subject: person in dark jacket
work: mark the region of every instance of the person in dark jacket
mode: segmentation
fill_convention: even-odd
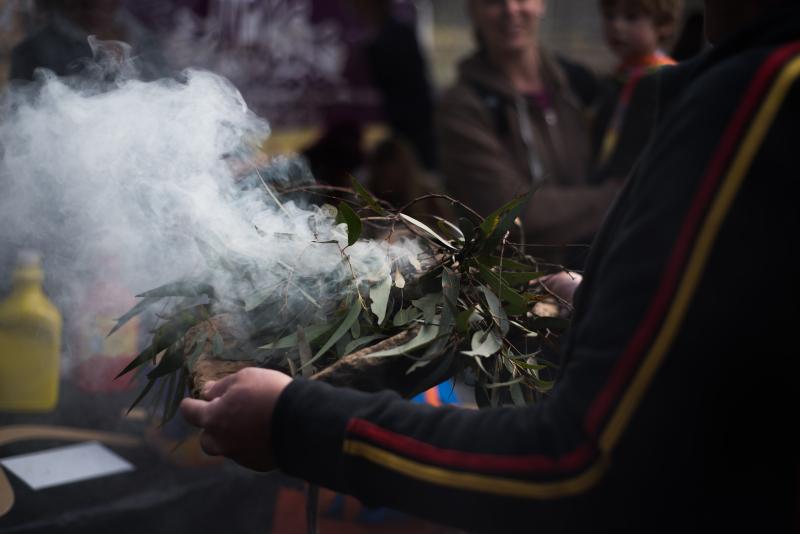
[[[619,189],[618,184],[589,185],[591,150],[589,115],[599,91],[597,80],[585,69],[554,54],[540,44],[540,24],[548,6],[545,0],[468,0],[468,11],[478,40],[478,50],[460,62],[457,82],[441,96],[437,109],[437,136],[440,153],[440,167],[446,191],[485,217],[520,194],[535,190],[521,217],[525,241],[529,244],[544,245],[531,250],[538,257],[559,263],[569,260],[567,245],[581,245],[589,243],[600,226]]]
[[[660,71],[662,103],[657,132],[599,234],[576,297],[576,311],[564,351],[562,374],[551,396],[532,407],[481,411],[413,406],[391,393],[364,394],[302,379],[293,380],[277,372],[252,369],[209,385],[202,400],[184,400],[182,410],[188,421],[203,428],[204,449],[258,469],[273,468],[358,497],[372,505],[384,505],[465,529],[486,532],[799,532],[800,441],[795,428],[800,406],[796,336],[800,283],[791,268],[800,220],[797,208],[796,119],[800,114],[800,0],[706,0],[708,33],[715,49],[681,66]]]

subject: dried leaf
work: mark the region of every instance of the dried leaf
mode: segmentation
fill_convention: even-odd
[[[349,343],[346,347],[344,351],[345,354],[351,354],[356,351],[376,341],[386,338],[386,335],[375,334],[375,335],[367,336],[355,339]]]

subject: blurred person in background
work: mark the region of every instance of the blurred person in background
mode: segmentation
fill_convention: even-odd
[[[597,80],[590,72],[547,51],[539,44],[539,26],[546,9],[545,0],[468,0],[467,7],[479,44],[478,50],[460,64],[458,81],[440,100],[437,120],[441,167],[446,187],[454,196],[482,214],[487,215],[520,194],[535,190],[522,216],[525,242],[544,246],[531,253],[554,261],[565,261],[567,257],[564,245],[589,243],[599,227],[619,188],[614,182],[597,186],[588,184],[591,156],[589,114],[598,94]]]
[[[796,119],[800,110],[800,0],[705,0],[707,31],[716,48],[698,59],[665,71],[658,131],[607,219],[589,258],[564,348],[564,364],[552,394],[535,405],[481,411],[412,405],[393,393],[368,394],[262,369],[248,369],[206,386],[200,399],[184,399],[181,410],[189,422],[203,428],[203,448],[260,471],[279,467],[283,472],[355,496],[372,506],[387,506],[474,532],[657,533],[762,532],[792,534],[800,529],[800,440],[795,428],[798,415],[796,334],[800,280],[791,274],[764,292],[765,265],[792,265],[798,227],[796,163]],[[747,311],[749,294],[756,294],[761,309],[769,310],[768,333]]]
[[[424,168],[432,172],[436,167],[436,149],[433,127],[434,101],[428,66],[417,37],[416,28],[411,24],[398,19],[393,13],[392,0],[351,0],[358,14],[368,27],[369,35],[364,48],[369,74],[373,83],[381,95],[383,114],[394,135],[411,146],[417,158]]]
[[[167,74],[167,66],[154,35],[145,29],[123,6],[121,0],[37,0],[37,7],[44,16],[45,23],[12,50],[10,80],[33,80],[35,69],[45,68],[60,76],[75,74],[81,71],[95,55],[87,38],[94,35],[99,41],[120,41],[132,46],[131,54],[142,78],[147,80],[161,77]]]
[[[622,181],[627,177],[647,143],[652,133],[656,110],[655,102],[659,87],[656,79],[644,79],[662,67],[675,65],[676,61],[664,52],[663,47],[673,36],[680,21],[683,7],[683,0],[600,0],[599,5],[603,17],[605,37],[609,48],[620,62],[606,94],[599,104],[594,128],[597,150],[593,181],[600,184],[608,180]]]

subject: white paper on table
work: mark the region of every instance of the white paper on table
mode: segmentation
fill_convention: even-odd
[[[34,490],[38,490],[61,485],[132,471],[134,466],[98,442],[89,442],[80,444],[62,447],[0,459],[0,463],[22,480]]]

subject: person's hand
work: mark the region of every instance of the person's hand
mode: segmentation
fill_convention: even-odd
[[[554,274],[545,276],[533,281],[535,283],[540,285],[548,292],[567,304],[572,305],[575,292],[582,281],[582,277],[579,273],[565,271]]]
[[[274,468],[270,431],[272,416],[279,397],[292,378],[276,371],[253,368],[246,368],[219,381],[206,383],[201,394],[202,400],[185,398],[181,404],[181,412],[189,423],[202,429],[201,445],[208,455],[223,455],[246,467],[261,471],[267,471]]]

